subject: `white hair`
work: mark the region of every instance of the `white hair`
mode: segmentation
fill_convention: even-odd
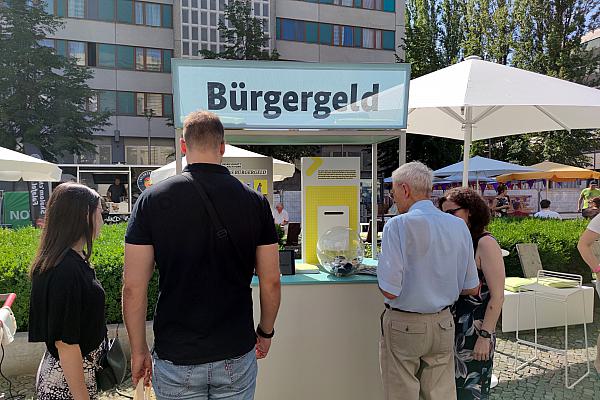
[[[394,183],[406,183],[413,191],[425,194],[430,194],[432,190],[433,171],[427,167],[427,166],[420,162],[415,161],[402,165],[393,172],[392,179]]]

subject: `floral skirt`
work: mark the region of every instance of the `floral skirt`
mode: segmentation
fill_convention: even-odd
[[[37,399],[42,400],[64,400],[73,399],[60,362],[46,350],[38,369],[36,381],[36,389]],[[100,347],[92,352],[83,359],[84,380],[91,400],[97,399],[98,395],[96,379],[96,372],[103,349],[101,344]]]

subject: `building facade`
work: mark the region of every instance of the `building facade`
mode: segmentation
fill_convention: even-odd
[[[89,66],[95,74],[89,85],[98,91],[98,97],[88,104],[90,108],[112,112],[111,125],[94,137],[97,154],[80,157],[64,158],[63,162],[102,164],[161,165],[172,160],[174,153],[174,130],[169,122],[173,109],[170,60],[174,57],[197,58],[200,50],[223,51],[225,43],[218,30],[219,20],[223,18],[227,0],[46,0],[46,11],[64,18],[64,28],[45,40],[45,45],[54,47],[58,53],[76,58],[79,64]],[[252,14],[263,21],[263,30],[269,37],[268,48],[278,50],[281,60],[330,63],[394,63],[404,35],[404,0],[252,0]],[[334,148],[324,147],[322,153],[328,155],[339,152]],[[361,153],[364,149],[358,147],[346,150],[354,154]],[[151,144],[150,157],[148,150],[149,136]],[[153,115],[148,119],[150,109]]]

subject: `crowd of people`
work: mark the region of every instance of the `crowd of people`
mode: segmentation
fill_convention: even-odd
[[[225,147],[223,126],[215,114],[195,111],[186,118],[180,146],[189,163],[182,173],[144,191],[135,205],[125,236],[125,258],[123,280],[123,315],[130,342],[132,381],[152,384],[158,399],[254,399],[258,359],[268,357],[281,297],[276,224],[285,228],[290,219],[280,203],[273,213],[265,197],[238,181],[221,164]],[[476,191],[466,188],[450,189],[435,206],[431,200],[432,171],[420,162],[410,162],[394,171],[391,195],[399,214],[385,225],[377,274],[384,307],[381,316],[380,363],[385,399],[488,399],[490,389],[496,338],[495,329],[503,304],[505,272],[500,245],[487,230],[492,214],[505,215],[511,201],[502,187],[492,210]],[[36,386],[38,399],[97,399],[96,370],[106,346],[105,293],[90,264],[93,245],[102,227],[102,200],[96,192],[78,183],[65,183],[58,186],[49,201],[41,243],[31,269],[32,284],[29,319],[29,341],[46,343],[47,350],[39,367]],[[156,267],[159,272],[159,295],[154,317],[154,343],[149,348],[145,324],[148,301],[148,284]],[[578,244],[582,256],[594,272],[600,272],[590,245],[600,237],[600,216],[592,221]],[[258,276],[260,307],[259,323],[254,325],[250,284],[254,273]],[[553,218],[549,201],[545,201],[538,217]]]

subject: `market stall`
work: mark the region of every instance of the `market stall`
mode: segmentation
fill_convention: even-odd
[[[409,77],[409,66],[402,64],[313,64],[282,62],[257,62],[173,60],[175,123],[178,143],[184,116],[198,109],[215,112],[224,124],[228,144],[310,145],[319,144],[370,144],[372,148],[372,187],[377,187],[377,144],[400,137],[400,130],[406,126]],[[379,315],[384,305],[374,276],[357,275],[337,278],[315,268],[313,273],[282,277],[282,306],[276,329],[278,333],[270,357],[260,362],[257,397],[263,399],[345,398],[349,399],[382,398],[378,361]],[[310,237],[311,248],[304,253],[315,253],[314,244],[325,228],[340,224],[346,228],[358,227],[358,186],[353,160],[347,160],[348,165],[317,157],[312,157],[303,162],[303,187],[315,195],[307,199],[303,193],[303,214],[313,216],[304,220],[303,235]],[[372,192],[372,215],[377,215],[377,192]],[[176,171],[181,172],[181,154],[176,156]],[[376,260],[364,259],[363,264],[376,266]],[[341,182],[339,187],[328,185],[329,180]],[[376,234],[372,244],[376,258]],[[349,379],[359,375],[361,379]]]

